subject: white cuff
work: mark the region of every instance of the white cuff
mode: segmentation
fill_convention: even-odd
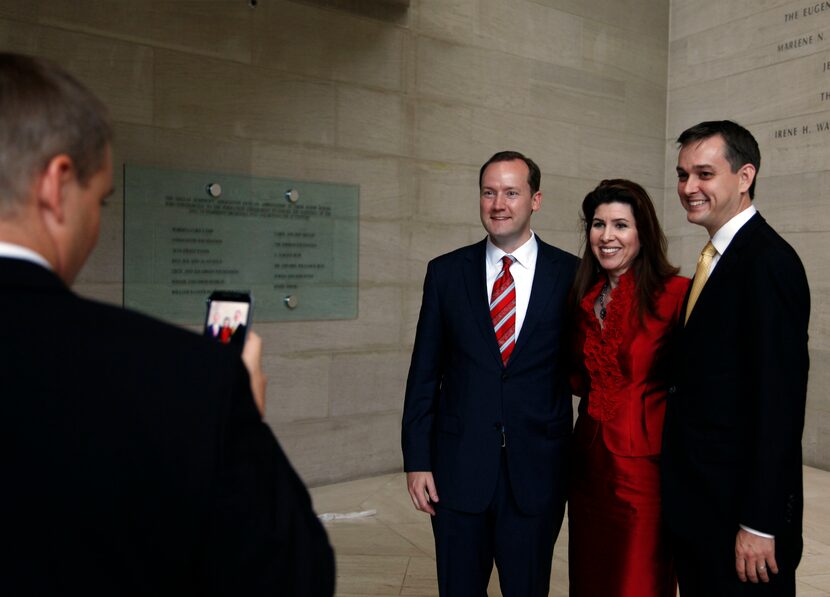
[[[752,534],[765,538],[774,539],[774,535],[769,534],[761,532],[743,525],[739,525],[741,529],[742,529]]]

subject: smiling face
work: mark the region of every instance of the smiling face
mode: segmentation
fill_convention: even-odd
[[[480,193],[480,215],[482,223],[494,244],[505,252],[510,253],[520,246],[530,238],[530,224],[531,214],[540,208],[542,196],[540,192],[532,193],[528,180],[529,168],[523,161],[519,160],[492,162],[483,172]]]
[[[628,270],[640,251],[640,243],[635,219],[630,205],[618,202],[598,204],[593,216],[590,229],[589,240],[592,251],[600,265],[606,272],[613,285]]]
[[[688,221],[705,227],[711,237],[731,218],[751,205],[751,200],[748,192],[756,173],[755,167],[751,164],[742,165],[736,172],[732,172],[732,168],[725,156],[724,140],[719,134],[706,139],[683,146],[679,152],[677,168],[678,180],[678,194],[682,205],[686,211]]]

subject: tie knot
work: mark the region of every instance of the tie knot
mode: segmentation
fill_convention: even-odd
[[[515,257],[514,259],[511,255],[505,255],[502,257],[503,267],[503,271],[509,269],[515,261]]]
[[[710,258],[716,256],[714,255],[718,252],[714,246],[710,240],[702,250],[701,255],[704,255]]]

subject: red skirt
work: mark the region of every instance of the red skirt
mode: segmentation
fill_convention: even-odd
[[[569,576],[571,597],[674,597],[676,593],[675,574],[664,536],[661,522],[659,456],[624,457],[613,454],[606,447],[601,436],[601,426],[592,421],[578,421],[573,445],[572,478],[568,509],[569,531]]]

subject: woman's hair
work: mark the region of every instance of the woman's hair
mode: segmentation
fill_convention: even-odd
[[[573,291],[573,303],[576,308],[586,294],[596,283],[603,271],[591,248],[590,233],[596,209],[602,204],[619,203],[629,205],[635,220],[640,246],[639,252],[631,264],[635,282],[635,293],[640,321],[646,313],[656,318],[655,297],[664,289],[666,278],[678,274],[679,268],[672,266],[667,257],[667,241],[658,221],[653,204],[648,194],[639,184],[623,179],[603,180],[603,181],[583,199],[581,215],[584,234],[584,251],[576,274]]]

